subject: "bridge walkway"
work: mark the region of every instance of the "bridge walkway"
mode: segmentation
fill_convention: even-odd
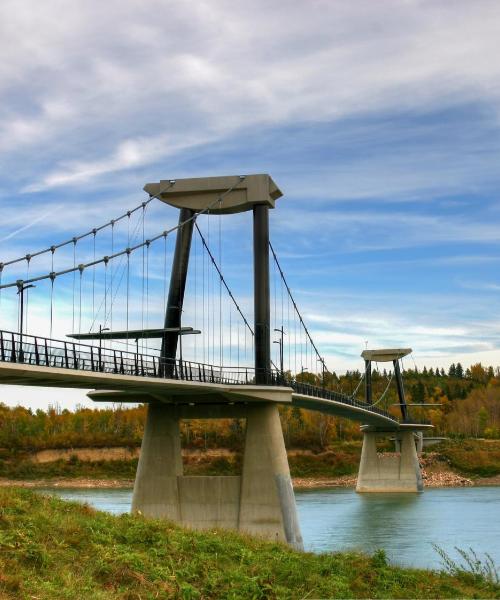
[[[149,402],[160,399],[181,403],[188,397],[202,403],[226,403],[270,400],[347,418],[378,427],[397,429],[408,424],[401,423],[395,416],[380,408],[361,402],[346,394],[284,377],[275,369],[269,373],[266,385],[255,385],[255,369],[248,367],[226,367],[182,360],[166,360],[154,355],[130,352],[72,342],[27,335],[6,331],[0,331],[0,384],[89,389],[94,388],[99,391],[91,392],[88,396],[95,400],[130,402]]]

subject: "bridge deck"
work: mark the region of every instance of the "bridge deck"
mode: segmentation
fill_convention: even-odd
[[[150,356],[103,349],[76,343],[24,336],[22,340],[14,333],[0,331],[0,384],[88,389],[100,390],[88,394],[92,399],[125,402],[143,402],[160,401],[181,404],[226,404],[269,401],[285,404],[292,404],[299,407],[339,416],[384,429],[398,429],[403,425],[392,415],[376,407],[358,402],[350,396],[293,380],[286,380],[276,372],[269,374],[269,385],[257,385],[253,383],[255,374],[252,368],[231,367],[227,368],[184,361],[162,361],[158,356]]]

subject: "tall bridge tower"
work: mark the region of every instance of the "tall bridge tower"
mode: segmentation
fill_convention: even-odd
[[[285,542],[297,548],[303,547],[284,441],[276,402],[291,394],[289,389],[266,385],[271,375],[270,332],[269,243],[269,211],[283,194],[268,174],[246,176],[195,178],[146,184],[145,191],[179,210],[179,226],[172,268],[161,353],[167,365],[176,359],[182,323],[182,312],[195,214],[210,206],[209,215],[224,215],[247,211],[253,211],[255,348],[255,385],[249,390],[234,393],[206,394],[206,386],[200,386],[200,394],[191,392],[162,398],[151,398],[134,489],[132,509],[147,516],[166,518],[194,528],[230,528]],[[183,476],[179,422],[180,418],[246,418],[246,432],[242,474],[233,477],[206,476]]]

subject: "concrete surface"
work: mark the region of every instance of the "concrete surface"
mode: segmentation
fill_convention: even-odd
[[[393,492],[419,492],[423,490],[423,482],[415,442],[414,433],[410,431],[404,431],[397,434],[401,441],[401,452],[387,456],[377,455],[376,440],[380,433],[364,431],[363,444],[356,491],[361,493],[372,492],[384,493]]]
[[[250,406],[248,410],[241,490],[241,501],[239,519],[239,530],[273,540],[285,541],[295,548],[302,548],[302,540],[298,520],[295,501],[281,425],[277,406],[269,404],[265,406]]]
[[[178,482],[177,478],[182,475],[183,470],[182,463],[179,420],[167,406],[159,404],[149,404],[134,487],[132,503],[132,512],[139,512],[148,517],[169,519],[179,523],[181,519],[179,500]]]
[[[303,548],[294,495],[277,405],[269,402],[264,404],[245,406],[246,428],[242,475],[225,477],[215,476],[183,476],[179,423],[180,415],[185,415],[185,411],[179,407],[160,403],[150,403],[141,449],[133,495],[132,511],[154,518],[165,518],[194,529],[222,528],[239,530],[266,539],[285,542],[298,549]],[[218,416],[225,416],[224,407],[219,406],[217,412]],[[228,414],[234,414],[234,406],[226,405]]]
[[[144,186],[144,190],[149,194],[176,208],[188,208],[197,212],[202,211],[210,207],[210,214],[231,214],[251,210],[255,204],[265,204],[271,208],[275,208],[275,201],[282,196],[282,192],[268,174],[254,174],[242,176],[228,176],[193,178],[170,180],[163,180],[157,183],[149,183]]]

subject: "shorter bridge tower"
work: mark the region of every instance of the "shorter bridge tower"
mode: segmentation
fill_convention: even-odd
[[[361,355],[365,361],[365,400],[368,405],[373,405],[372,390],[372,362],[392,362],[402,417],[402,421],[397,430],[388,430],[375,426],[362,425],[363,439],[362,453],[359,469],[356,491],[361,493],[368,492],[418,492],[423,491],[423,483],[420,466],[417,454],[416,442],[423,427],[410,422],[399,360],[412,352],[411,348],[399,349],[365,350]],[[392,455],[382,455],[377,452],[377,439],[385,437],[395,437],[397,451]]]

